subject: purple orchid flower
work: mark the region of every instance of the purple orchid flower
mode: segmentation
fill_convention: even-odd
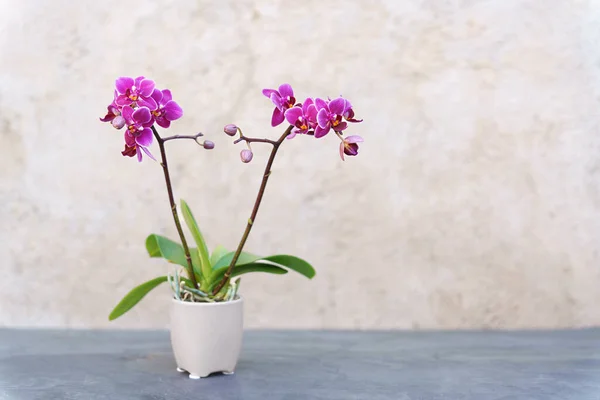
[[[155,88],[155,82],[140,76],[135,79],[128,77],[121,77],[117,79],[115,83],[118,94],[117,98],[115,100],[116,105],[121,107],[125,106],[140,107],[146,107],[150,110],[156,110],[158,106],[156,102],[151,96]]]
[[[286,138],[291,139],[297,134],[314,134],[314,129],[318,126],[316,118],[317,118],[317,110],[312,98],[307,98],[301,106],[295,106],[286,110],[285,113],[285,117],[290,124],[296,127]]]
[[[271,125],[274,127],[280,125],[284,121],[285,117],[284,113],[288,109],[293,107],[295,103],[294,93],[292,87],[288,84],[283,84],[279,86],[278,90],[270,89],[263,89],[262,93],[272,101],[275,106],[272,116]]]
[[[137,154],[138,161],[142,162],[142,152],[146,153],[147,156],[154,160],[154,158],[147,148],[153,143],[153,134],[150,128],[154,122],[151,111],[146,107],[141,107],[135,110],[129,106],[122,107],[122,115],[126,122],[127,128],[124,135],[125,143],[125,148],[121,155],[132,157]]]
[[[347,128],[347,123],[343,121],[343,115],[347,112],[349,103],[344,98],[340,97],[328,102],[319,98],[315,99],[315,105],[318,111],[317,118],[318,125],[315,129],[315,137],[318,138],[325,136],[332,129],[336,132],[341,132]]]
[[[347,99],[346,101],[346,110],[343,115],[343,117],[346,121],[354,123],[359,123],[363,121],[362,119],[359,120],[354,118],[355,115],[351,104]]]
[[[358,153],[359,145],[357,144],[364,141],[362,137],[356,135],[352,135],[342,139],[339,150],[341,159],[344,161],[344,154],[351,156],[356,156]]]
[[[156,122],[160,126],[164,128],[169,128],[171,122],[180,118],[183,114],[183,110],[176,102],[172,100],[172,95],[169,89],[164,90],[154,89],[151,97],[157,102],[157,109],[152,112]]]
[[[113,102],[107,106],[107,114],[102,118],[98,118],[103,122],[110,122],[116,129],[120,129],[125,125],[125,121],[121,114],[120,108],[116,105],[115,100],[117,96],[117,92],[115,91]]]

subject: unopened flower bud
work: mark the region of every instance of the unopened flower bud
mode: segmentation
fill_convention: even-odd
[[[117,129],[119,129],[123,128],[126,122],[124,118],[120,115],[117,115],[111,122],[112,126]]]
[[[232,136],[236,135],[238,129],[236,125],[234,124],[228,124],[224,126],[224,131],[227,135]]]
[[[241,149],[240,155],[241,161],[244,163],[248,163],[252,160],[253,156],[253,154],[251,150],[247,149],[243,149],[242,151]]]
[[[207,140],[206,139],[203,143],[203,147],[206,149],[213,149],[215,146],[214,142]]]

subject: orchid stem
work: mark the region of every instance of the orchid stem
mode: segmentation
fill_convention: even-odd
[[[167,160],[166,152],[164,143],[168,138],[161,138],[154,126],[150,126],[158,143],[161,155],[162,162],[161,163],[163,169],[168,196],[174,220],[184,251],[187,263],[187,270],[189,278],[195,289],[198,289],[198,284],[195,275],[188,245],[182,229],[180,220],[177,212],[177,208],[174,199],[173,192]]]
[[[255,221],[266,187],[269,178],[271,174],[271,168],[276,155],[280,146],[288,135],[289,135],[294,126],[290,125],[276,142],[259,139],[254,141],[266,142],[274,145],[266,165],[262,180],[253,209],[247,223],[246,228],[243,234],[236,251],[230,263],[228,268],[220,282],[213,291],[213,295],[218,294],[226,284],[239,257],[250,233]],[[247,141],[254,139],[246,138]]]
[[[171,140],[180,139],[188,139],[197,140],[199,137],[204,136],[202,133],[199,133],[195,135],[177,135],[166,137],[161,139],[163,143]]]
[[[236,144],[242,141],[249,143],[257,142],[262,143],[267,143],[275,146],[277,142],[269,139],[252,138],[244,137],[246,136],[241,136],[241,137],[237,139],[232,143]]]

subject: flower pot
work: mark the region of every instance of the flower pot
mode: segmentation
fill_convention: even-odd
[[[233,301],[212,303],[199,303],[185,302],[173,299],[171,307],[171,343],[178,370],[182,372],[187,371],[191,379],[196,379],[207,376],[212,373],[219,372],[231,375],[234,371],[241,351],[243,332],[243,301],[241,297]]]

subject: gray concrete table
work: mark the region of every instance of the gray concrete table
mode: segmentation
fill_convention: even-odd
[[[176,372],[167,332],[121,331],[38,331],[0,329],[0,400],[59,399],[63,400],[130,399],[158,400],[163,399],[319,399],[418,400],[441,399],[455,400],[514,399],[566,399],[600,400],[600,329],[569,331],[537,332],[370,332],[252,331],[246,333],[243,352],[235,376],[216,375],[196,381]]]

